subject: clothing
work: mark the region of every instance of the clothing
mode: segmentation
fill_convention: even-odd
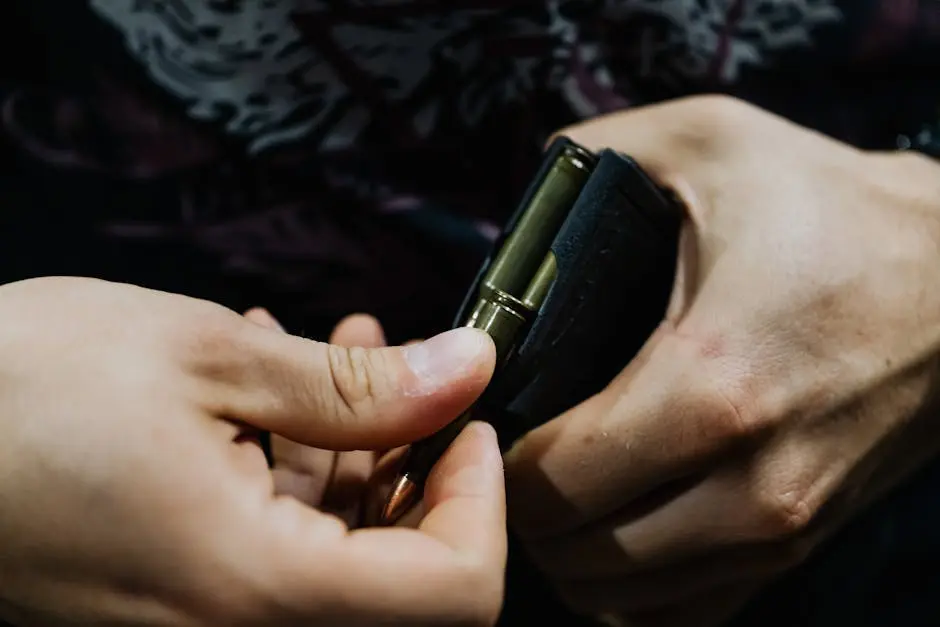
[[[328,2],[321,0],[236,1],[16,0],[4,21],[1,139],[9,176],[2,186],[10,247],[18,249],[18,268],[6,272],[70,271],[76,264],[90,272],[200,293],[235,306],[265,303],[291,327],[320,337],[342,313],[363,310],[379,314],[395,340],[446,327],[463,288],[491,237],[533,170],[544,138],[562,125],[626,106],[703,91],[727,91],[860,146],[890,146],[896,133],[934,117],[940,83],[934,80],[940,10],[935,2],[800,0],[640,0],[574,1],[466,0],[438,4],[418,1]]]
[[[940,2],[911,0],[458,0],[436,3],[417,0],[74,0],[12,0],[0,16],[0,152],[2,280],[52,273],[88,274],[211,298],[237,309],[263,303],[293,331],[321,338],[343,314],[364,310],[378,315],[394,343],[445,329],[489,243],[538,162],[541,145],[551,132],[572,122],[631,106],[702,92],[728,92],[862,148],[891,148],[897,135],[936,121],[940,95]]]

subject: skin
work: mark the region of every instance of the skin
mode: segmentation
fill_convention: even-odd
[[[405,349],[383,347],[374,322],[352,320],[336,330],[336,343],[371,346],[351,349],[297,338],[280,331],[268,314],[253,310],[246,318],[211,303],[125,285],[75,278],[45,278],[0,286],[0,496],[0,620],[19,625],[259,626],[264,625],[491,625],[501,605],[506,546],[503,466],[492,429],[478,424],[467,430],[436,469],[427,493],[427,513],[414,529],[350,529],[338,514],[347,515],[349,499],[340,497],[339,485],[352,485],[369,471],[371,455],[351,451],[388,450],[434,431],[469,405],[486,385],[493,368],[493,343],[473,330],[460,330]],[[254,435],[260,429],[276,433],[277,469],[270,472]]]
[[[363,514],[362,507],[378,455],[371,451],[334,451],[309,447],[272,433],[271,444],[274,461],[273,475],[276,493],[295,497],[307,505],[340,517],[350,527],[359,526]],[[370,316],[358,314],[347,317],[338,324],[329,338],[329,344],[351,348],[377,348],[386,346],[386,340],[379,322]],[[257,308],[245,313],[246,318],[268,328],[282,330],[275,318],[264,309]]]
[[[707,627],[728,618],[765,582],[803,560],[822,539],[937,454],[936,394],[940,293],[934,274],[940,260],[940,168],[922,157],[859,152],[737,101],[707,96],[607,116],[564,132],[584,144],[627,152],[684,201],[688,211],[672,303],[667,318],[641,353],[606,390],[520,440],[506,458],[511,519],[538,562],[573,608],[612,624]],[[4,615],[35,624],[290,624],[311,621],[349,626],[399,618],[402,624],[486,624],[496,615],[504,553],[498,462],[475,464],[493,454],[491,433],[475,426],[457,441],[429,486],[418,528],[349,533],[339,520],[280,497],[257,449],[228,418],[273,430],[309,449],[277,448],[280,468],[298,475],[276,484],[312,505],[331,489],[302,483],[341,457],[291,466],[286,461],[321,450],[389,450],[441,425],[428,416],[455,415],[484,386],[487,374],[422,395],[422,403],[386,395],[390,386],[349,377],[357,410],[337,422],[326,385],[294,338],[238,332],[205,312],[225,311],[179,297],[116,293],[103,297],[84,284],[69,297],[60,284],[43,297],[0,289],[0,348],[19,360],[4,359],[1,396],[10,438],[0,442],[0,491],[10,504],[0,515],[4,552],[0,578]],[[150,354],[151,370],[131,367]],[[466,526],[463,546],[450,534]],[[450,515],[451,525],[430,524]],[[457,489],[434,487],[455,480]]]
[[[573,139],[596,149],[607,146],[632,156],[683,200],[688,214],[682,233],[677,276],[668,315],[636,359],[601,393],[524,437],[506,456],[511,523],[527,543],[532,555],[572,607],[611,624],[709,627],[730,618],[767,581],[799,563],[840,526],[936,455],[940,444],[937,404],[940,327],[940,166],[920,155],[866,153],[809,131],[742,102],[720,97],[697,97],[608,116],[563,131]]]
[[[706,95],[604,116],[561,132],[596,151],[607,146],[635,158],[659,183],[675,192],[685,206],[677,275],[667,316],[640,353],[605,390],[522,438],[505,456],[510,522],[539,566],[572,608],[607,625],[646,627],[711,627],[729,620],[765,584],[805,560],[827,537],[938,454],[938,354],[940,339],[940,165],[917,154],[863,152],[810,131],[735,99]]]

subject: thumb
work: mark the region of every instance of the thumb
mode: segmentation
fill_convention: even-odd
[[[469,328],[454,329],[419,343],[403,347],[351,348],[317,342],[247,323],[240,327],[236,341],[241,356],[236,367],[229,365],[209,370],[218,378],[212,410],[308,446],[333,450],[384,450],[411,443],[438,430],[470,406],[487,386],[495,365],[495,350],[488,334]]]

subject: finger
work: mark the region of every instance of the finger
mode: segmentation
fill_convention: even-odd
[[[711,356],[722,348],[711,341],[703,342],[664,322],[633,361],[604,391],[522,438],[506,456],[511,523],[524,537],[543,538],[569,532],[585,523],[599,519],[672,480],[690,475],[719,453],[740,442],[742,429],[738,407],[732,404],[722,374],[738,367],[733,361]]]
[[[356,347],[369,348],[386,346],[387,342],[381,325],[377,319],[365,314],[354,314],[343,318],[334,329],[329,340],[331,344],[349,347]]]
[[[274,434],[270,435],[271,451],[274,462],[272,473],[276,494],[289,495],[312,507],[316,507],[320,505],[336,463],[336,452],[311,448],[296,443]],[[276,331],[285,331],[279,322],[264,308],[256,307],[245,312],[245,318],[263,327]]]
[[[263,308],[257,307],[248,310],[245,314],[245,318],[263,327],[274,330],[283,331],[283,327],[269,311]]]
[[[319,507],[326,492],[337,463],[337,456],[336,452],[301,445],[276,435],[272,435],[271,440],[273,456],[275,463],[272,471],[276,494],[292,496],[310,507]]]
[[[260,450],[264,457],[265,465],[270,469],[274,466],[272,436],[268,431],[259,430],[245,429],[246,432],[252,431],[251,435],[252,443],[256,445]],[[256,307],[245,312],[244,317],[248,320],[263,327],[274,330],[284,330],[279,322],[264,308]],[[275,480],[275,490],[278,489]]]
[[[506,546],[505,519],[505,493],[502,458],[495,432],[488,423],[473,422],[470,436],[464,439],[472,442],[436,464],[426,484],[424,498],[428,514],[421,522],[419,529],[475,561],[481,559],[489,568],[488,572],[501,571],[505,561]]]
[[[320,510],[336,515],[343,520],[351,527],[357,526],[360,519],[362,502],[368,481],[375,465],[375,455],[370,451],[346,451],[338,454],[331,477],[320,504]],[[373,348],[386,346],[386,340],[380,323],[374,317],[363,314],[354,314],[343,319],[334,329],[330,338],[332,344],[350,347]]]
[[[338,454],[331,478],[320,503],[320,509],[339,517],[350,527],[358,526],[361,517],[363,501],[372,471],[374,467],[374,454],[370,451],[347,451]]]
[[[268,574],[276,579],[273,587],[281,596],[278,603],[297,616],[334,617],[346,624],[383,620],[383,624],[482,624],[494,620],[501,600],[506,551],[504,493],[499,449],[493,428],[475,423],[464,430],[430,475],[426,491],[429,513],[417,531],[406,529],[368,529],[356,531],[342,537],[319,525],[323,516],[308,509],[290,508],[289,504],[278,508],[275,529],[303,529],[306,522],[317,538],[298,545],[297,535],[272,534],[272,547],[267,550]]]
[[[245,323],[236,329],[227,329],[221,338],[201,340],[214,349],[204,354],[198,368],[211,385],[207,386],[206,408],[218,415],[227,415],[301,443],[331,450],[387,450],[431,434],[468,407],[484,389],[493,371],[495,357],[493,343],[483,331],[465,328],[450,331],[413,346],[401,348],[347,348],[310,341]]]
[[[546,572],[566,580],[587,580],[644,573],[674,564],[678,567],[716,551],[728,552],[735,559],[752,564],[756,568],[783,569],[795,566],[807,557],[816,539],[814,534],[793,534],[801,525],[794,522],[787,508],[753,499],[755,488],[748,485],[747,473],[721,472],[712,475],[659,506],[639,515],[629,509],[621,511],[569,535],[536,543],[532,547],[533,554]]]

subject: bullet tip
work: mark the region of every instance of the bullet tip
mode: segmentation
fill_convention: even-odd
[[[388,526],[393,525],[405,515],[414,505],[417,500],[418,494],[418,485],[406,476],[402,476],[396,481],[381,513],[379,524],[383,526]]]

